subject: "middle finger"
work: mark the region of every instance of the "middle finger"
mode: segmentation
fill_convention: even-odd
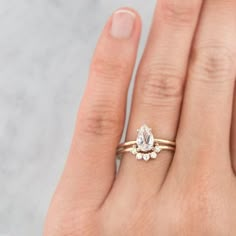
[[[127,140],[136,140],[136,129],[145,123],[152,128],[154,136],[157,138],[175,140],[183,94],[184,80],[186,74],[190,50],[194,33],[201,7],[202,0],[160,0],[158,3],[152,27],[147,45],[138,71],[130,122],[128,130]],[[137,196],[137,190],[142,195],[151,195],[157,191],[161,185],[164,179],[174,153],[162,152],[156,160],[145,163],[142,161],[137,161],[135,157],[131,154],[127,154],[123,158],[118,176],[115,185],[121,186],[123,191],[130,192],[130,189],[136,189],[133,191]]]

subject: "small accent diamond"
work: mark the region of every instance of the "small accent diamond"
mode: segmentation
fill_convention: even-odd
[[[136,147],[133,147],[131,151],[132,154],[135,155],[137,154],[137,150]]]
[[[155,146],[155,152],[157,153],[161,152],[161,148],[159,146]]]
[[[139,152],[136,156],[136,159],[141,160],[143,157],[144,156],[140,153]]]
[[[150,154],[144,154],[143,157],[144,160],[147,161],[150,159]]]
[[[151,154],[151,158],[154,159],[158,158],[157,157],[157,153],[156,152],[152,152]]]

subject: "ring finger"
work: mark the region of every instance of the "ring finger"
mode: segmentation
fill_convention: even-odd
[[[154,136],[171,140],[175,139],[183,93],[184,80],[186,73],[188,62],[189,54],[195,29],[197,23],[202,1],[198,0],[191,1],[187,0],[160,0],[158,3],[152,27],[147,45],[138,71],[134,94],[134,98],[128,130],[127,140],[136,140],[136,129],[145,123],[152,128]],[[135,157],[131,154],[127,154],[123,158],[118,176],[113,191],[121,187],[123,193],[128,192],[120,197],[125,197],[127,203],[127,196],[133,201],[137,195],[147,197],[157,192],[163,181],[173,156],[173,153],[162,152],[156,160],[145,163],[142,161],[137,161]],[[130,194],[130,188],[135,195]]]

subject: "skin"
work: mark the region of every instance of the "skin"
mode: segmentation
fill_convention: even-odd
[[[74,135],[69,155],[61,178],[49,208],[44,231],[44,236],[120,236],[173,235],[190,236],[195,235],[232,236],[236,235],[236,178],[235,174],[236,162],[236,106],[234,100],[234,89],[236,70],[236,13],[236,0],[159,0],[155,12],[149,38],[137,73],[130,119],[126,140],[136,140],[136,129],[145,123],[152,128],[155,137],[170,140],[176,140],[176,153],[162,151],[157,159],[148,162],[138,161],[130,154],[124,155],[118,173],[116,173],[115,156],[116,148],[119,143],[124,126],[127,93],[135,62],[141,29],[141,19],[133,9],[123,8],[114,13],[108,21],[99,40],[91,65],[89,80],[79,111]],[[135,18],[132,32],[127,38],[127,32],[120,32],[113,29],[114,18],[124,17],[127,12]]]

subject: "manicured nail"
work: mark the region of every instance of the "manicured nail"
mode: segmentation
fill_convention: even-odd
[[[113,15],[111,28],[110,33],[114,38],[121,39],[129,39],[131,36],[133,32],[135,20],[135,16],[136,17],[134,13],[130,11],[125,9],[121,9],[121,10],[116,11]]]

